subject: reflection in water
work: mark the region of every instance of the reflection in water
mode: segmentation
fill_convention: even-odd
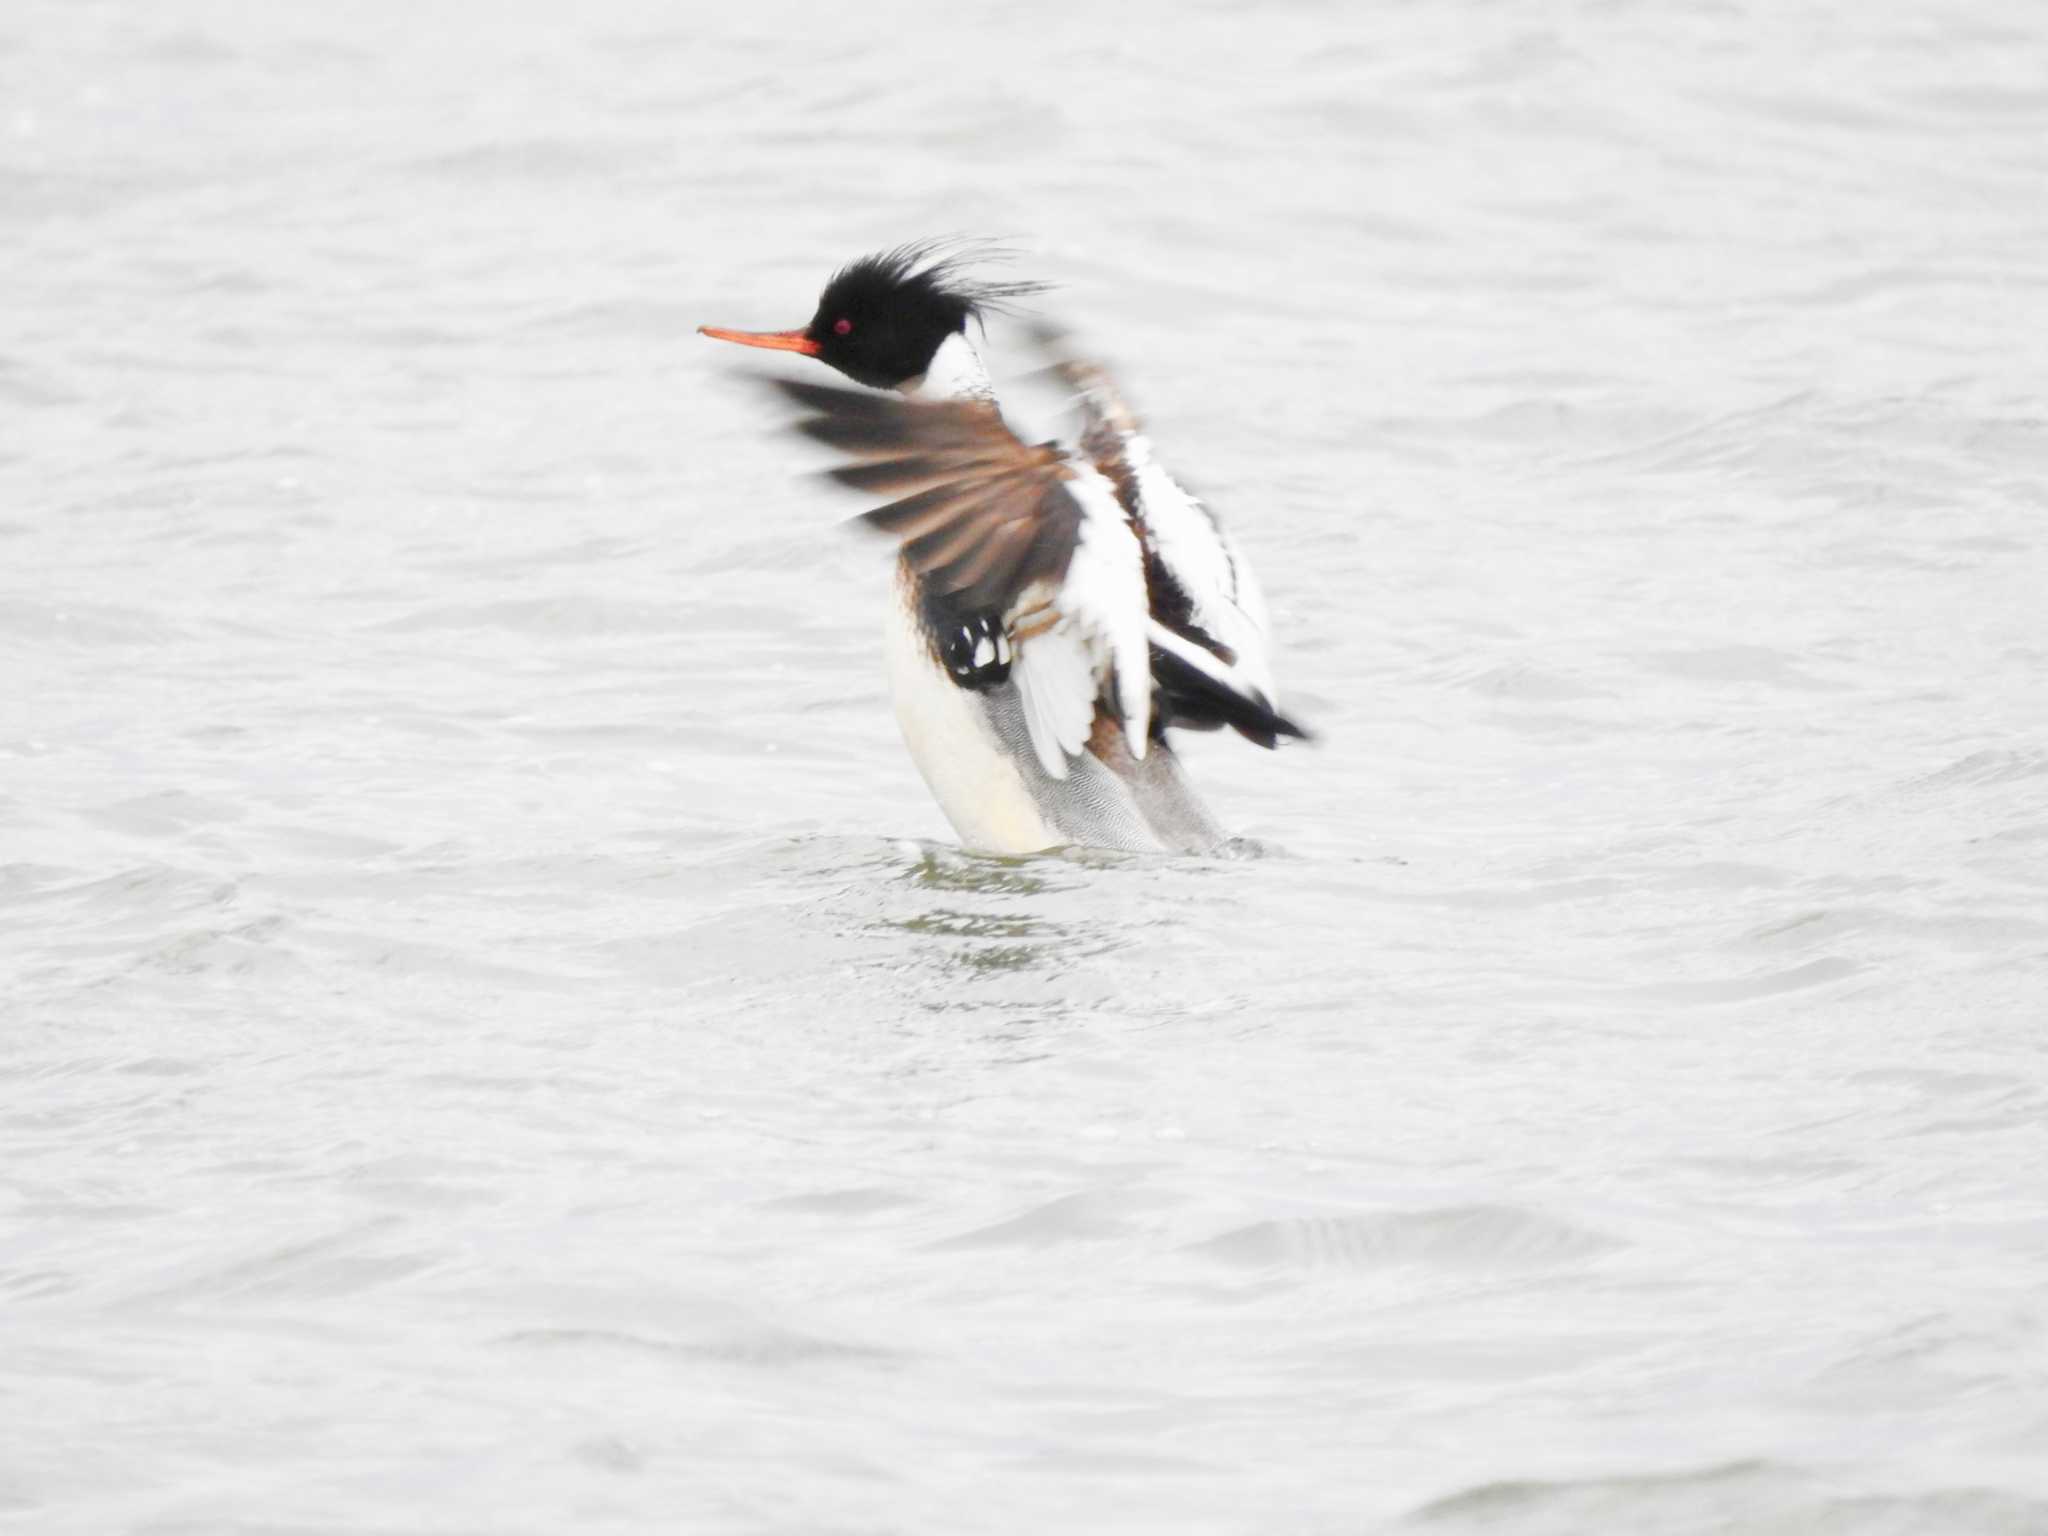
[[[902,874],[901,885],[918,894],[920,904],[915,911],[893,911],[877,919],[876,931],[911,935],[921,941],[910,953],[914,961],[970,974],[1020,972],[1075,965],[1086,955],[1116,948],[1119,940],[1100,931],[1091,941],[1084,921],[1050,917],[1049,912],[1070,910],[1081,903],[1059,900],[1062,894],[1084,889],[1084,866],[1058,852],[1020,857],[973,854],[952,846],[924,845]],[[924,892],[977,899],[972,907],[932,906],[921,904]],[[904,900],[897,890],[887,896],[892,908]]]
[[[927,844],[920,847],[915,861],[905,872],[903,877],[920,887],[946,891],[988,892],[1032,896],[1053,888],[1049,872],[1058,865],[1058,853],[1023,856],[1002,856],[971,853],[954,846]]]

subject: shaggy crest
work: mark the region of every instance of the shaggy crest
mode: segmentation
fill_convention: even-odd
[[[820,314],[836,300],[861,304],[886,295],[905,301],[957,309],[961,320],[983,321],[988,315],[1015,313],[1020,301],[1050,290],[1051,284],[1026,280],[995,280],[975,275],[973,268],[1015,261],[1016,252],[987,239],[941,237],[911,242],[853,261],[833,276],[821,295]]]

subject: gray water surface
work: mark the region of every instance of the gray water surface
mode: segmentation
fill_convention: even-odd
[[[2035,3],[999,7],[9,2],[0,44],[0,1525],[39,1533],[760,1532],[2041,1533],[2048,1500],[2048,27]],[[830,268],[874,247],[949,230],[1013,238],[1055,316],[1119,366],[1169,459],[1230,518],[1273,599],[1287,701],[1324,739],[1277,755],[1205,738],[1185,750],[1217,813],[1276,853],[1240,861],[962,855],[901,751],[880,682],[885,555],[859,538],[698,324],[799,325]]]

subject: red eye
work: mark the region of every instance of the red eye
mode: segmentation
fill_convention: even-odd
[[[836,335],[843,336],[849,335],[853,329],[853,324],[850,319],[841,317],[834,322],[833,329]]]

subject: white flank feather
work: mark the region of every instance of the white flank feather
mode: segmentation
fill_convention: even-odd
[[[1114,679],[1113,701],[1132,756],[1143,758],[1148,744],[1151,680],[1146,632],[1149,621],[1140,547],[1108,483],[1090,469],[1067,483],[1083,512],[1083,524],[1064,578],[1056,593],[1028,592],[1015,611],[1027,615],[1034,606],[1049,605],[1058,616],[1051,627],[1017,643],[1013,675],[1022,695],[1033,746],[1042,766],[1055,780],[1067,777],[1067,760],[1084,749],[1099,700]]]
[[[1026,722],[1037,758],[1049,777],[1063,780],[1068,774],[1068,758],[1083,750],[1092,721],[1096,688],[1092,660],[1085,639],[1064,617],[1052,627],[1021,644],[1012,672],[1024,705]]]

